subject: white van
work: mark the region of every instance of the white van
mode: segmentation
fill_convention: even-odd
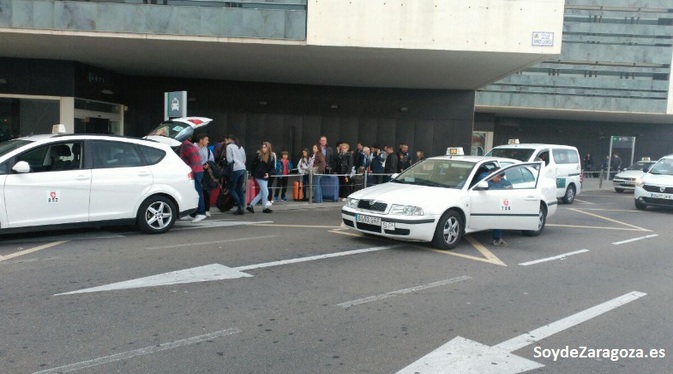
[[[557,198],[561,199],[563,203],[572,204],[576,196],[580,194],[581,190],[582,177],[581,160],[577,148],[572,146],[548,144],[522,144],[513,144],[503,145],[495,147],[488,152],[485,156],[511,158],[526,162],[541,160],[545,162],[546,166],[545,171],[547,176],[556,180]]]

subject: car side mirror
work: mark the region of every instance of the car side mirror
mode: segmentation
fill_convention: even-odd
[[[396,178],[399,174],[400,173],[395,173],[391,175],[391,180]]]
[[[650,168],[648,167],[644,167],[642,171],[646,173],[649,172]]]
[[[488,182],[486,181],[481,181],[477,183],[474,189],[475,190],[479,191],[484,190],[488,190],[489,188]]]
[[[13,166],[12,170],[17,173],[29,173],[30,171],[30,165],[25,161],[19,161]]]

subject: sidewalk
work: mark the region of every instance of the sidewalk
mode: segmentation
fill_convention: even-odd
[[[594,178],[585,176],[583,179],[582,188],[581,192],[598,191],[603,191],[601,190],[610,191],[614,191],[613,183],[611,180],[603,179],[601,186],[601,181],[598,177]]]

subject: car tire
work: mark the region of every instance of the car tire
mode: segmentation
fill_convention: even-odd
[[[532,237],[539,236],[543,231],[546,224],[547,209],[546,208],[543,204],[540,204],[540,207],[538,217],[539,218],[537,230],[522,230],[523,235]]]
[[[615,191],[618,193],[620,193],[624,192],[624,189],[619,188],[615,188]]]
[[[647,208],[647,204],[643,203],[638,200],[635,200],[635,207],[640,210],[645,210]]]
[[[175,203],[167,197],[159,195],[154,195],[145,200],[141,205],[137,215],[137,224],[141,231],[150,234],[159,234],[164,233],[171,229],[177,219],[178,213]]]
[[[432,242],[434,247],[445,250],[450,250],[456,247],[460,241],[464,232],[463,220],[460,214],[454,210],[449,210],[442,215],[438,222]]]
[[[562,198],[562,202],[565,204],[571,204],[574,202],[576,193],[576,189],[575,189],[574,185],[570,185],[566,190],[565,194]]]

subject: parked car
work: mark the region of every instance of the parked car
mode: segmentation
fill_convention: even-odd
[[[581,194],[582,176],[582,168],[580,156],[576,147],[565,145],[524,143],[512,142],[514,143],[495,147],[488,152],[485,156],[511,158],[526,162],[541,160],[545,162],[545,168],[544,173],[548,176],[556,179],[556,195],[564,204],[572,204],[577,196]]]
[[[410,241],[432,242],[435,247],[442,249],[451,249],[457,246],[464,234],[478,231],[494,229],[522,230],[525,235],[536,236],[543,231],[547,218],[556,213],[557,203],[554,181],[542,175],[542,162],[524,163],[514,160],[475,156],[442,156],[429,158],[412,166],[386,183],[367,188],[351,194],[342,210],[342,219],[345,225],[363,233]],[[511,189],[501,190],[489,189],[488,180],[503,172],[506,178],[512,185]]]
[[[673,153],[660,159],[652,166],[648,172],[642,175],[635,185],[634,193],[635,205],[637,209],[643,210],[650,206],[673,207]]]
[[[45,230],[67,227],[98,226],[105,224],[135,224],[145,233],[155,234],[167,232],[179,217],[187,215],[196,210],[198,199],[191,170],[168,145],[148,140],[106,135],[74,135],[46,134],[14,139],[0,143],[0,187],[2,195],[0,202],[0,233]]]
[[[655,164],[655,161],[638,161],[623,171],[615,175],[613,179],[613,185],[616,192],[621,193],[627,190],[634,190],[636,182],[647,170]]]

